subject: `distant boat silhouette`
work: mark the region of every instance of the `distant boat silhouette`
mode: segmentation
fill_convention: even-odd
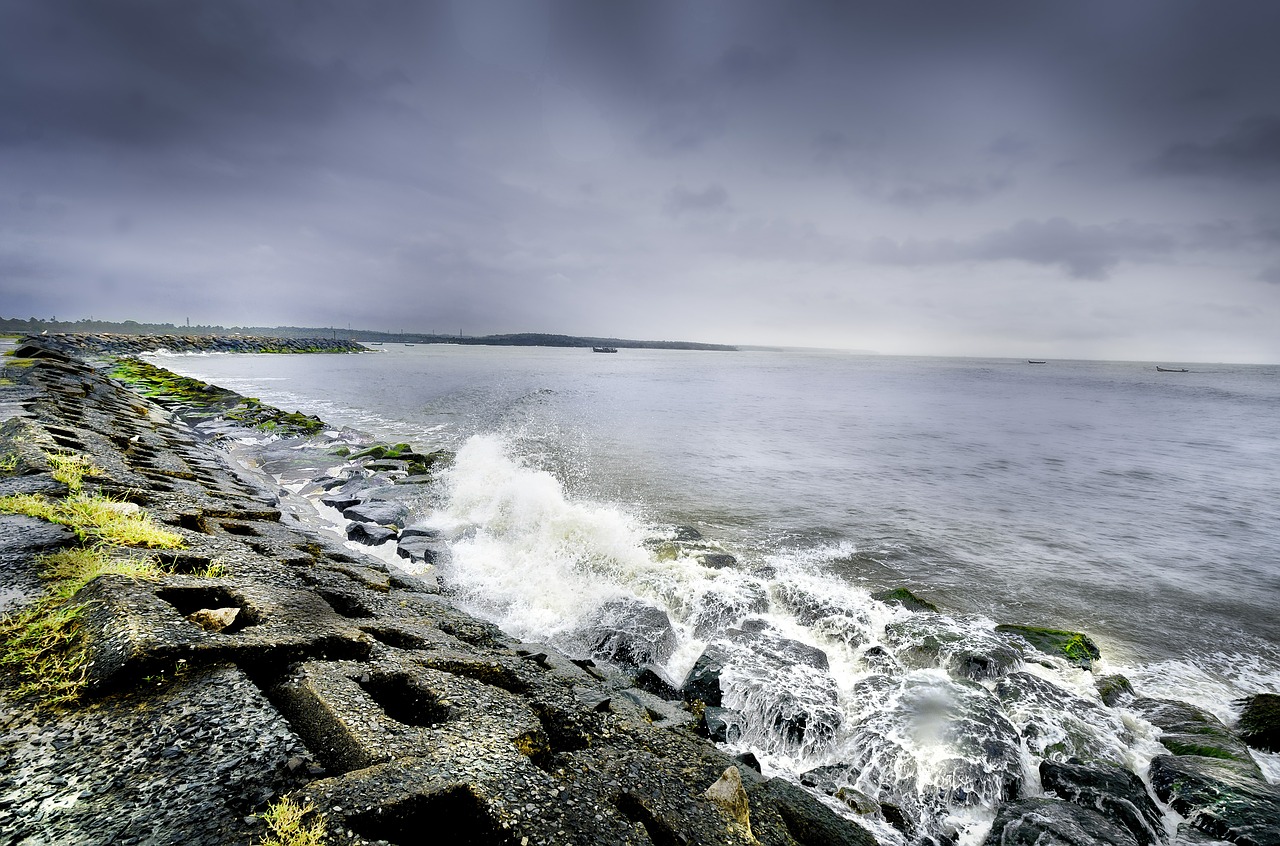
[[[1047,364],[1047,360],[1030,360],[1030,359],[1026,361],[1029,364],[1036,365],[1040,365]]]
[[[1172,372],[1183,373],[1190,371],[1186,368],[1168,368],[1157,365],[1155,369],[1159,372]]]
[[[601,353],[616,353],[618,352],[617,348],[609,347],[596,346],[592,348],[592,352]]]
[[[405,343],[404,346],[409,347],[415,346],[415,344],[411,343]]]

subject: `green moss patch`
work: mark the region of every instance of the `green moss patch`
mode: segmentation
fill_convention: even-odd
[[[327,836],[327,823],[323,815],[319,814],[310,803],[303,805],[288,797],[283,797],[270,805],[262,817],[270,834],[259,842],[259,846],[323,846]]]
[[[1091,670],[1093,660],[1101,657],[1100,651],[1094,642],[1086,635],[1079,632],[1021,625],[1001,625],[996,627],[996,631],[1020,636],[1038,650],[1046,654],[1065,658],[1073,665]]]
[[[938,612],[937,606],[930,602],[919,597],[904,586],[896,589],[879,592],[872,595],[872,599],[888,604],[896,604],[913,611],[925,611]]]
[[[195,379],[182,376],[137,358],[117,359],[110,375],[140,393],[168,406],[174,406],[185,418],[204,419],[220,416],[247,426],[286,436],[310,436],[322,431],[326,425],[317,417],[305,415],[300,412],[286,412],[252,397],[244,397],[232,391]]]

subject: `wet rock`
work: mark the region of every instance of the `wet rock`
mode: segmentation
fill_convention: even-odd
[[[1032,647],[1045,654],[1065,659],[1070,664],[1086,669],[1091,669],[1093,660],[1100,658],[1101,654],[1095,643],[1085,633],[1022,625],[998,625],[996,631],[1018,636],[1029,643]]]
[[[747,752],[735,755],[733,760],[747,768],[752,770],[757,773],[761,773],[761,766],[758,760],[754,754],[750,752]]]
[[[885,629],[885,636],[889,643],[897,647],[897,656],[907,667],[920,668],[941,666],[958,677],[975,681],[997,678],[1021,666],[1023,654],[1005,637],[985,631],[961,630],[945,617],[927,612],[920,612],[907,620],[889,624]]]
[[[1267,693],[1259,693],[1242,700],[1243,708],[1237,727],[1243,740],[1249,745],[1262,750],[1273,752],[1280,752],[1280,695]]]
[[[782,779],[774,778],[765,783],[762,790],[772,801],[783,819],[788,833],[801,844],[822,844],[826,846],[876,846],[876,840],[868,831],[855,823],[836,816],[817,799],[799,787]]]
[[[708,706],[703,709],[702,726],[707,737],[716,743],[735,743],[741,737],[741,716],[739,712],[729,709],[712,706]]]
[[[1125,750],[1117,739],[1125,734],[1125,726],[1115,714],[1099,706],[1095,701],[1082,698],[1039,677],[1025,672],[1013,672],[996,682],[994,691],[1012,720],[1018,727],[1030,751],[1039,756],[1058,760],[1075,757],[1090,761],[1103,761],[1121,765],[1125,760]]]
[[[1163,815],[1149,795],[1141,779],[1131,771],[1120,767],[1103,764],[1085,764],[1078,761],[1060,762],[1045,759],[1039,769],[1043,788],[1059,798],[1096,811],[1112,822],[1126,829],[1141,846],[1156,846],[1164,841]]]
[[[680,541],[698,541],[703,539],[702,533],[693,526],[682,525],[675,528],[675,540]]]
[[[1128,831],[1114,824],[1097,812],[1077,804],[1044,798],[1030,798],[1001,806],[988,836],[984,842],[985,846],[1137,846],[1138,842]]]
[[[584,641],[590,654],[624,665],[637,666],[665,661],[673,652],[678,642],[674,629],[666,612],[654,605],[627,598],[607,602],[591,615],[577,637]]]
[[[741,827],[750,837],[750,814],[748,798],[742,782],[741,775],[737,767],[731,766],[726,769],[721,777],[707,789],[704,795],[725,812],[731,823]]]
[[[833,765],[828,765],[815,768],[802,773],[800,777],[800,784],[827,795],[834,795],[839,788],[848,784],[849,774],[849,768],[845,766]]]
[[[440,542],[434,538],[423,536],[417,536],[405,537],[402,531],[397,544],[397,555],[416,563],[435,564],[440,559],[441,546]]]
[[[850,694],[862,704],[862,715],[854,724],[845,727],[846,747],[854,751],[842,761],[855,775],[849,782],[878,784],[887,794],[897,795],[908,817],[940,820],[955,809],[984,805],[991,807],[1021,795],[1023,746],[1017,729],[1004,714],[998,699],[981,685],[934,674],[910,673],[897,677],[871,677],[856,684]],[[912,749],[930,749],[927,774]],[[927,777],[932,790],[920,793],[916,785],[919,777]]]
[[[896,589],[884,591],[872,594],[872,599],[888,604],[897,605],[912,611],[924,611],[937,612],[938,608],[932,603],[919,597],[904,586]]]
[[[1260,778],[1260,773],[1245,743],[1215,716],[1186,702],[1141,698],[1129,703],[1131,708],[1161,730],[1160,741],[1172,754],[1180,756],[1190,755],[1235,761],[1249,768]]]
[[[1280,842],[1280,788],[1259,778],[1256,766],[1250,767],[1238,761],[1197,756],[1158,756],[1151,762],[1150,779],[1157,796],[1186,818],[1193,828],[1218,838],[1249,846],[1277,846]]]
[[[737,563],[736,557],[727,553],[708,553],[700,553],[697,557],[700,564],[713,569],[722,569],[735,567]]]
[[[680,694],[688,702],[700,701],[709,706],[720,706],[723,694],[720,685],[720,676],[729,658],[723,647],[712,644],[705,648],[685,678],[680,688]]]
[[[634,686],[670,701],[676,701],[681,699],[681,694],[674,683],[661,668],[655,665],[649,664],[639,668],[633,678]]]
[[[402,526],[409,514],[409,509],[400,503],[385,501],[364,501],[343,510],[343,517],[349,520],[365,522],[386,526]]]
[[[1114,674],[1098,678],[1095,682],[1095,686],[1103,702],[1110,707],[1115,707],[1136,697],[1134,689],[1128,678],[1119,674]]]
[[[694,636],[700,639],[709,639],[719,636],[748,615],[768,612],[770,605],[766,587],[760,581],[743,581],[728,585],[718,585],[695,596],[690,621],[694,627]]]
[[[786,638],[761,620],[749,620],[737,629],[728,630],[725,634],[726,638],[735,643],[756,650],[776,663],[808,666],[820,670],[828,670],[829,663],[826,653],[819,648]]]
[[[348,524],[346,532],[348,540],[367,545],[375,546],[393,540],[398,536],[396,530],[383,526],[371,523],[355,522]]]

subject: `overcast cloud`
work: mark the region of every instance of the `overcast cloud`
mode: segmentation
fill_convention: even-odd
[[[1080,0],[1076,2],[643,2],[216,0],[0,0],[0,315],[239,324],[336,325],[402,331],[547,332],[948,354],[1280,362],[1280,50],[1280,5],[1269,0]]]

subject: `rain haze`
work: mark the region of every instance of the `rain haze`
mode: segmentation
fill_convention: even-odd
[[[719,2],[131,2],[0,0],[0,312],[5,316],[267,326],[279,324],[475,334],[526,332],[863,349],[884,353],[1259,362],[1280,362],[1280,3],[1246,1],[799,3]]]

